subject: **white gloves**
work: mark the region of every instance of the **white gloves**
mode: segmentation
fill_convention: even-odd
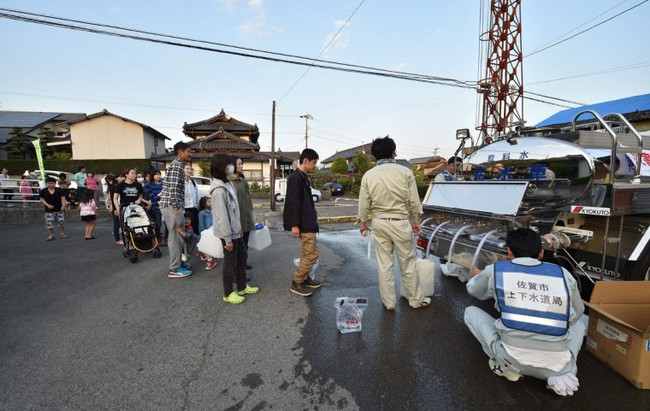
[[[579,383],[578,379],[573,373],[568,373],[560,376],[548,377],[547,380],[547,388],[553,390],[557,394],[561,396],[572,396],[574,392],[578,391]]]

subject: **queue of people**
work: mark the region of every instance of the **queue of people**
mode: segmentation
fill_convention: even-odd
[[[497,318],[476,307],[468,307],[464,314],[464,322],[488,356],[488,364],[493,373],[514,383],[527,376],[546,380],[549,389],[561,396],[571,395],[578,390],[577,358],[585,332],[584,324],[580,321],[584,308],[575,278],[558,265],[542,262],[543,253],[540,235],[529,228],[519,228],[508,233],[506,242],[509,261],[493,263],[481,270],[473,266],[466,288],[469,294],[481,300],[494,299]],[[149,210],[160,242],[168,244],[169,256],[168,278],[186,278],[193,274],[190,258],[200,256],[209,271],[217,264],[212,256],[198,253],[196,246],[201,232],[210,229],[222,244],[224,255],[222,278],[224,303],[239,304],[261,289],[248,283],[248,238],[254,227],[250,194],[243,173],[243,159],[221,154],[212,156],[210,167],[211,182],[210,197],[200,198],[191,178],[191,148],[181,141],[174,146],[175,159],[167,170],[166,179],[162,182],[160,171],[139,175],[134,168],[106,179],[108,207],[113,212],[115,241],[120,244],[120,210],[130,204],[141,204]],[[419,223],[422,209],[413,172],[395,162],[396,144],[390,137],[373,140],[370,150],[378,163],[362,177],[357,216],[361,235],[373,234],[377,259],[379,291],[384,308],[389,312],[395,312],[394,259],[398,261],[400,279],[411,309],[430,307],[432,300],[423,294],[415,268],[416,257],[413,240],[421,231]],[[307,148],[300,155],[298,168],[288,178],[283,220],[284,229],[301,242],[301,258],[290,285],[290,292],[303,297],[310,297],[322,284],[308,275],[318,260],[317,235],[319,231],[316,209],[311,195],[309,175],[315,168],[319,157],[315,150]],[[52,178],[46,178],[46,187],[38,193],[44,209],[48,241],[54,240],[54,226],[58,224],[60,238],[66,238],[63,212],[67,205],[65,185]],[[87,222],[84,239],[92,241],[98,203],[94,194],[99,188],[99,182],[81,167],[75,178],[78,184],[83,180],[84,188],[79,199],[81,220]],[[460,163],[456,157],[451,157],[441,181],[451,181]],[[523,168],[516,173],[523,177],[528,171]],[[549,291],[535,294],[532,290]]]

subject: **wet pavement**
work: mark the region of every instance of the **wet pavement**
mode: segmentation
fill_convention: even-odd
[[[368,260],[357,231],[341,231],[319,236],[320,243],[336,251],[343,264],[327,275],[325,286],[311,304],[310,315],[303,333],[302,343],[307,359],[315,370],[349,391],[361,409],[496,409],[638,409],[643,404],[650,405],[650,391],[639,390],[605,366],[589,353],[582,351],[578,359],[580,390],[571,398],[561,398],[545,388],[545,382],[531,377],[514,384],[494,375],[488,367],[488,359],[463,322],[463,309],[472,304],[496,315],[491,302],[481,302],[467,295],[464,285],[454,277],[445,277],[437,269],[435,294],[431,307],[414,311],[402,297],[395,312],[383,310],[376,281],[375,259]],[[363,317],[363,328],[361,333],[343,335],[333,332],[335,312],[333,302],[338,296],[369,297],[369,305]]]
[[[187,279],[167,279],[167,250],[161,260],[143,254],[137,264],[129,264],[111,240],[109,219],[98,221],[95,241],[82,241],[84,225],[75,220],[66,227],[71,238],[46,242],[42,224],[0,226],[0,331],[0,409],[226,409],[230,410],[295,409],[342,410],[465,409],[646,409],[650,403],[650,391],[638,390],[585,351],[578,358],[580,389],[572,398],[562,398],[545,389],[545,382],[531,378],[513,384],[489,371],[487,358],[462,321],[463,309],[474,304],[492,312],[492,304],[471,299],[458,279],[436,275],[436,294],[430,307],[413,311],[402,298],[394,312],[385,312],[378,296],[375,259],[367,260],[365,242],[350,223],[326,224],[318,238],[321,260],[318,275],[325,285],[307,300],[288,292],[294,258],[299,254],[299,242],[285,232],[272,230],[273,245],[263,251],[250,251],[251,276],[262,291],[237,307],[221,302],[221,263],[213,271],[206,271],[194,260],[195,274]],[[334,300],[339,296],[368,297],[362,332],[343,335],[336,330]],[[264,212],[272,221],[278,214]]]

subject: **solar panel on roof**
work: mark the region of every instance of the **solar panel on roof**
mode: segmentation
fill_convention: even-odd
[[[0,111],[0,127],[9,127],[32,128],[37,126],[60,115],[60,113],[38,112],[22,112]]]

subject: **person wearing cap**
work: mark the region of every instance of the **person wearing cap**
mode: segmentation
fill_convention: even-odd
[[[562,396],[571,395],[578,390],[579,384],[577,376],[577,358],[585,333],[585,326],[581,320],[584,310],[576,279],[566,269],[554,264],[542,262],[543,252],[540,235],[529,228],[519,228],[509,232],[506,239],[509,260],[489,265],[481,271],[476,266],[470,269],[471,278],[466,285],[469,294],[481,300],[495,299],[495,307],[500,313],[496,319],[478,307],[470,306],[465,311],[463,320],[489,357],[489,365],[492,372],[513,382],[519,381],[524,375],[547,380],[547,388]]]
[[[456,171],[458,167],[462,164],[462,158],[455,156],[451,156],[447,161],[446,169],[441,172],[434,177],[434,182],[453,181],[457,181]]]

